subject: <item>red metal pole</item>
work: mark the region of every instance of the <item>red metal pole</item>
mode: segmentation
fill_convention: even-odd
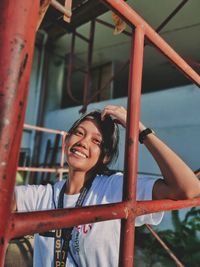
[[[61,167],[44,168],[34,167],[20,167],[20,165],[17,169],[18,171],[31,172],[39,172],[54,173],[68,173],[69,171],[68,169]]]
[[[70,98],[76,103],[80,103],[80,101],[73,96],[72,93],[72,83],[71,85],[72,80],[72,76],[73,64],[74,57],[75,41],[75,36],[76,38],[75,32],[72,33],[71,46],[70,50],[69,61],[67,71],[67,93]]]
[[[27,129],[28,129],[44,132],[46,133],[59,134],[63,136],[67,134],[66,133],[65,131],[56,130],[44,127],[36,126],[28,124],[24,124],[24,128]]]
[[[136,205],[136,182],[137,172],[138,150],[138,131],[140,112],[140,98],[141,94],[142,72],[143,64],[144,42],[144,33],[142,27],[137,27],[133,36],[133,43],[130,60],[129,86],[128,99],[128,116],[127,120],[126,143],[126,149],[125,154],[126,156],[124,169],[125,171],[124,192],[124,196],[126,200],[131,201],[133,209]],[[135,214],[130,215],[127,220],[128,221],[123,222],[123,232],[121,236],[121,244],[123,251],[120,260],[123,263],[119,266],[129,267],[133,267],[134,251],[134,243],[135,221]]]
[[[8,225],[10,220],[11,210],[11,203],[13,195],[18,157],[19,150],[23,126],[24,116],[27,99],[28,85],[34,47],[35,33],[37,24],[39,8],[39,0],[34,1],[22,0],[15,1],[9,0],[1,0],[0,5],[1,14],[0,19],[0,90],[0,152],[0,210],[0,266],[3,266],[5,251],[8,240]]]
[[[85,224],[91,222],[97,222],[114,219],[127,218],[128,214],[128,209],[129,203],[117,203],[113,204],[99,205],[91,206],[87,206],[79,208],[57,209],[56,210],[40,211],[25,213],[13,213],[11,218],[11,222],[9,226],[8,225],[9,238],[17,237],[22,236],[33,233],[44,232],[49,230],[63,228],[67,227],[71,227],[75,225]]]
[[[91,68],[92,62],[93,48],[94,42],[95,24],[95,20],[94,20],[92,21],[91,22],[90,35],[88,49],[88,54],[87,71],[85,77],[84,84],[83,101],[83,106],[80,111],[80,112],[84,113],[86,111],[88,102],[88,94],[91,83]]]

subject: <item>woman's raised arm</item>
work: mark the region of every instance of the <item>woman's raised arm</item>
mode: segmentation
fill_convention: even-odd
[[[181,199],[187,199],[195,197],[200,195],[200,181],[186,163],[171,149],[163,142],[153,133],[146,135],[143,143],[151,154],[157,163],[161,171],[162,175],[164,179],[160,179],[155,183],[153,191],[153,199],[172,199],[176,200]],[[124,107],[109,105],[104,108],[102,112],[102,119],[107,115],[111,115],[117,122],[126,127],[126,119],[127,113]],[[144,131],[146,128],[140,121],[139,126],[139,134]]]

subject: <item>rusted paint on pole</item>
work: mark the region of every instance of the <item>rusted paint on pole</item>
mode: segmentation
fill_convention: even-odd
[[[125,172],[124,191],[124,196],[125,200],[131,201],[133,209],[136,205],[136,179],[137,175],[138,153],[138,132],[139,128],[140,106],[141,87],[142,79],[143,60],[144,46],[144,34],[142,26],[136,28],[132,38],[133,42],[130,60],[129,84],[128,101],[128,107],[127,128],[126,135],[125,164],[124,168]],[[121,266],[128,267],[133,267],[134,252],[134,243],[135,221],[135,215],[133,214],[128,217],[127,221],[123,221],[121,239],[121,248],[123,249],[122,253],[120,257]]]
[[[0,210],[0,266],[3,266],[5,251],[8,239],[8,226],[10,218],[11,204],[18,160],[18,156],[22,132],[27,97],[28,85],[34,47],[35,33],[37,24],[39,8],[39,1],[34,1],[34,3],[29,0],[18,0],[17,2],[10,0],[2,0],[0,4],[1,15],[0,20],[0,102],[0,152]]]
[[[167,57],[172,63],[174,65],[179,69],[189,78],[196,84],[200,87],[200,77],[186,62],[179,54],[175,52],[173,48],[157,33],[156,32],[148,23],[144,21],[144,19],[137,14],[137,12],[125,2],[121,0],[117,1],[113,0],[99,0],[109,6],[112,10],[119,14],[121,18],[126,21],[129,25],[133,25],[136,27],[140,25],[143,25],[146,37]]]

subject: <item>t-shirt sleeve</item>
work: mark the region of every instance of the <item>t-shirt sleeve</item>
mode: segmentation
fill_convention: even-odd
[[[137,178],[136,196],[136,200],[139,201],[152,200],[152,195],[153,187],[155,183],[159,177],[141,176],[139,175]],[[136,217],[135,224],[136,226],[140,226],[144,224],[149,224],[156,225],[160,223],[164,215],[164,212],[157,212],[159,213],[155,213],[143,215]],[[121,201],[122,197],[123,176],[122,174],[117,174],[112,177],[112,197],[112,201],[110,202],[116,202]]]
[[[148,200],[152,200],[152,196],[153,188],[154,185],[157,180],[157,178],[153,177],[140,177],[140,175],[137,179],[137,190],[136,197],[137,201]],[[154,213],[143,215],[136,217],[135,225],[138,226],[140,226],[144,224],[148,224],[157,225],[162,221],[164,214],[164,212],[156,212],[158,213]]]
[[[24,186],[16,186],[15,191],[16,200],[17,210],[21,212],[25,212],[32,211],[50,209],[51,207],[52,202],[51,195],[52,197],[51,191],[52,193],[51,185],[44,186],[42,185],[28,185]]]

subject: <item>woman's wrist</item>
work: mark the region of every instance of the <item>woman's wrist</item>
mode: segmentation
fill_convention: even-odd
[[[147,128],[143,123],[139,122],[139,133],[140,133],[146,129]]]

